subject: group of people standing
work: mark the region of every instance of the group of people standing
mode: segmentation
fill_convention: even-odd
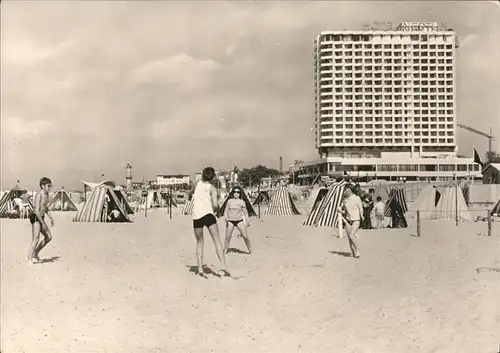
[[[253,251],[247,228],[250,226],[250,219],[248,210],[245,202],[242,198],[244,194],[242,189],[236,186],[231,191],[222,213],[226,226],[226,231],[224,247],[220,239],[219,229],[216,215],[221,214],[218,193],[215,186],[216,176],[214,168],[206,166],[202,173],[202,178],[196,185],[192,193],[193,205],[192,213],[193,229],[196,241],[197,274],[206,278],[203,266],[203,258],[204,240],[203,233],[205,226],[212,238],[222,269],[218,274],[224,276],[230,276],[227,265],[226,256],[234,230],[238,229],[248,249],[248,255]],[[370,189],[368,193],[364,193],[358,185],[348,183],[345,187],[345,192],[343,202],[339,210],[343,217],[352,254],[356,258],[360,257],[359,247],[356,240],[358,229],[373,229],[371,219],[372,210],[374,210],[375,228],[383,227],[385,207],[381,197],[377,197],[374,204],[375,189]],[[34,209],[30,217],[33,230],[33,235],[28,257],[30,264],[39,261],[38,254],[52,238],[48,227],[45,221],[45,214],[49,217],[53,226],[53,219],[48,210],[48,195],[53,183],[47,178],[41,178],[40,183],[40,192],[35,195]]]
[[[226,258],[232,234],[235,228],[239,230],[244,240],[250,254],[252,251],[251,243],[248,234],[247,227],[250,226],[250,220],[247,208],[245,203],[242,199],[243,191],[240,187],[234,187],[231,192],[223,214],[226,225],[226,236],[223,248],[220,238],[216,215],[218,214],[220,208],[217,191],[214,185],[216,178],[215,168],[207,167],[202,170],[202,178],[196,185],[192,194],[193,206],[192,213],[194,233],[196,240],[197,275],[207,278],[203,268],[203,254],[204,242],[203,231],[205,227],[208,229],[215,247],[216,252],[221,264],[222,270],[216,274],[223,276],[230,276],[228,269]]]
[[[355,238],[357,238],[357,231],[360,229],[379,229],[384,228],[384,224],[386,205],[390,208],[391,223],[390,228],[406,228],[408,225],[405,218],[403,209],[396,197],[390,197],[389,204],[384,203],[381,196],[377,196],[375,202],[375,189],[369,189],[368,193],[364,192],[358,184],[347,183],[345,187],[344,199],[341,207],[339,207],[339,211],[342,215],[353,257],[359,258],[359,248]],[[372,211],[375,224],[375,226],[372,225]]]
[[[352,256],[356,258],[360,258],[359,246],[356,240],[358,229],[373,229],[371,219],[372,210],[374,210],[375,221],[377,229],[382,227],[384,218],[385,205],[382,201],[382,197],[377,197],[375,204],[374,201],[374,189],[370,189],[368,193],[364,193],[359,186],[348,183],[345,187],[343,202],[338,211],[342,214],[342,222],[346,229]]]

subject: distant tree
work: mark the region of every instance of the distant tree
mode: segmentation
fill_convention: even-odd
[[[485,155],[485,160],[484,164],[485,166],[490,163],[500,163],[500,154],[499,154],[495,151],[491,150],[493,151],[487,151]]]
[[[262,178],[271,177],[276,177],[281,174],[278,170],[270,168],[260,165],[248,169],[244,168],[238,175],[238,179],[239,183],[246,187],[250,186],[250,182],[253,185],[259,184]]]

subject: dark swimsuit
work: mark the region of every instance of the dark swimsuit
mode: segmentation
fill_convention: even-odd
[[[33,224],[36,222],[40,223],[40,222],[37,217],[36,214],[32,213],[29,217],[30,223]]]

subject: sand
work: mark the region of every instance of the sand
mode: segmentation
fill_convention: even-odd
[[[210,276],[205,280],[189,271],[196,263],[190,216],[180,216],[177,209],[171,220],[164,210],[155,210],[146,217],[141,212],[132,224],[88,224],[70,222],[73,214],[55,213],[56,225],[53,229],[54,241],[40,254],[48,262],[30,266],[25,263],[30,237],[30,226],[27,220],[1,220],[1,348],[4,353],[157,352],[361,352],[366,353],[439,352],[496,353],[500,344],[500,273],[491,271],[475,272],[480,267],[500,267],[500,223],[493,224],[493,237],[485,236],[487,223],[463,223],[457,228],[452,221],[422,221],[422,238],[415,237],[415,221],[410,219],[410,229],[360,231],[361,259],[349,257],[347,240],[333,237],[331,229],[302,227],[304,216],[254,218],[250,231],[255,253],[250,256],[235,252],[228,254],[230,269],[239,280]],[[207,235],[205,242],[205,262],[214,269],[219,268],[211,240]],[[242,238],[233,237],[232,247],[246,251]]]

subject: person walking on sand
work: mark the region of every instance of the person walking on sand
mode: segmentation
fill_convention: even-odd
[[[385,209],[385,205],[382,201],[382,197],[378,196],[376,204],[374,206],[375,226],[376,229],[379,229],[383,228],[384,217]]]
[[[363,208],[361,198],[353,193],[353,188],[352,184],[345,185],[345,198],[343,201],[343,212],[347,223],[346,227],[347,235],[349,243],[353,257],[360,258],[359,247],[355,240],[355,236],[359,228],[360,224],[363,220]]]
[[[213,241],[217,255],[222,265],[222,271],[226,276],[230,276],[227,267],[225,255],[222,246],[219,234],[219,229],[215,215],[219,207],[217,195],[217,191],[213,185],[216,174],[214,168],[210,167],[205,167],[202,172],[202,179],[196,185],[192,196],[193,202],[192,216],[194,232],[197,244],[196,248],[196,252],[198,271],[198,275],[206,278],[203,269],[203,249],[204,245],[203,228],[207,227]]]
[[[235,227],[239,230],[244,240],[248,250],[248,254],[252,254],[252,248],[247,229],[250,225],[250,220],[247,208],[245,203],[242,199],[242,190],[238,187],[234,187],[229,197],[224,213],[224,217],[226,224],[226,232],[224,248],[224,253],[227,253],[233,232]]]
[[[52,186],[50,178],[42,177],[39,183],[41,190],[34,196],[34,212],[28,217],[32,226],[32,241],[30,245],[28,256],[28,262],[32,264],[40,261],[39,254],[42,249],[52,240],[52,236],[48,226],[45,220],[45,215],[47,215],[51,222],[51,226],[54,226],[54,219],[50,214],[48,209],[49,197],[49,193]],[[44,237],[40,240],[40,233]]]

